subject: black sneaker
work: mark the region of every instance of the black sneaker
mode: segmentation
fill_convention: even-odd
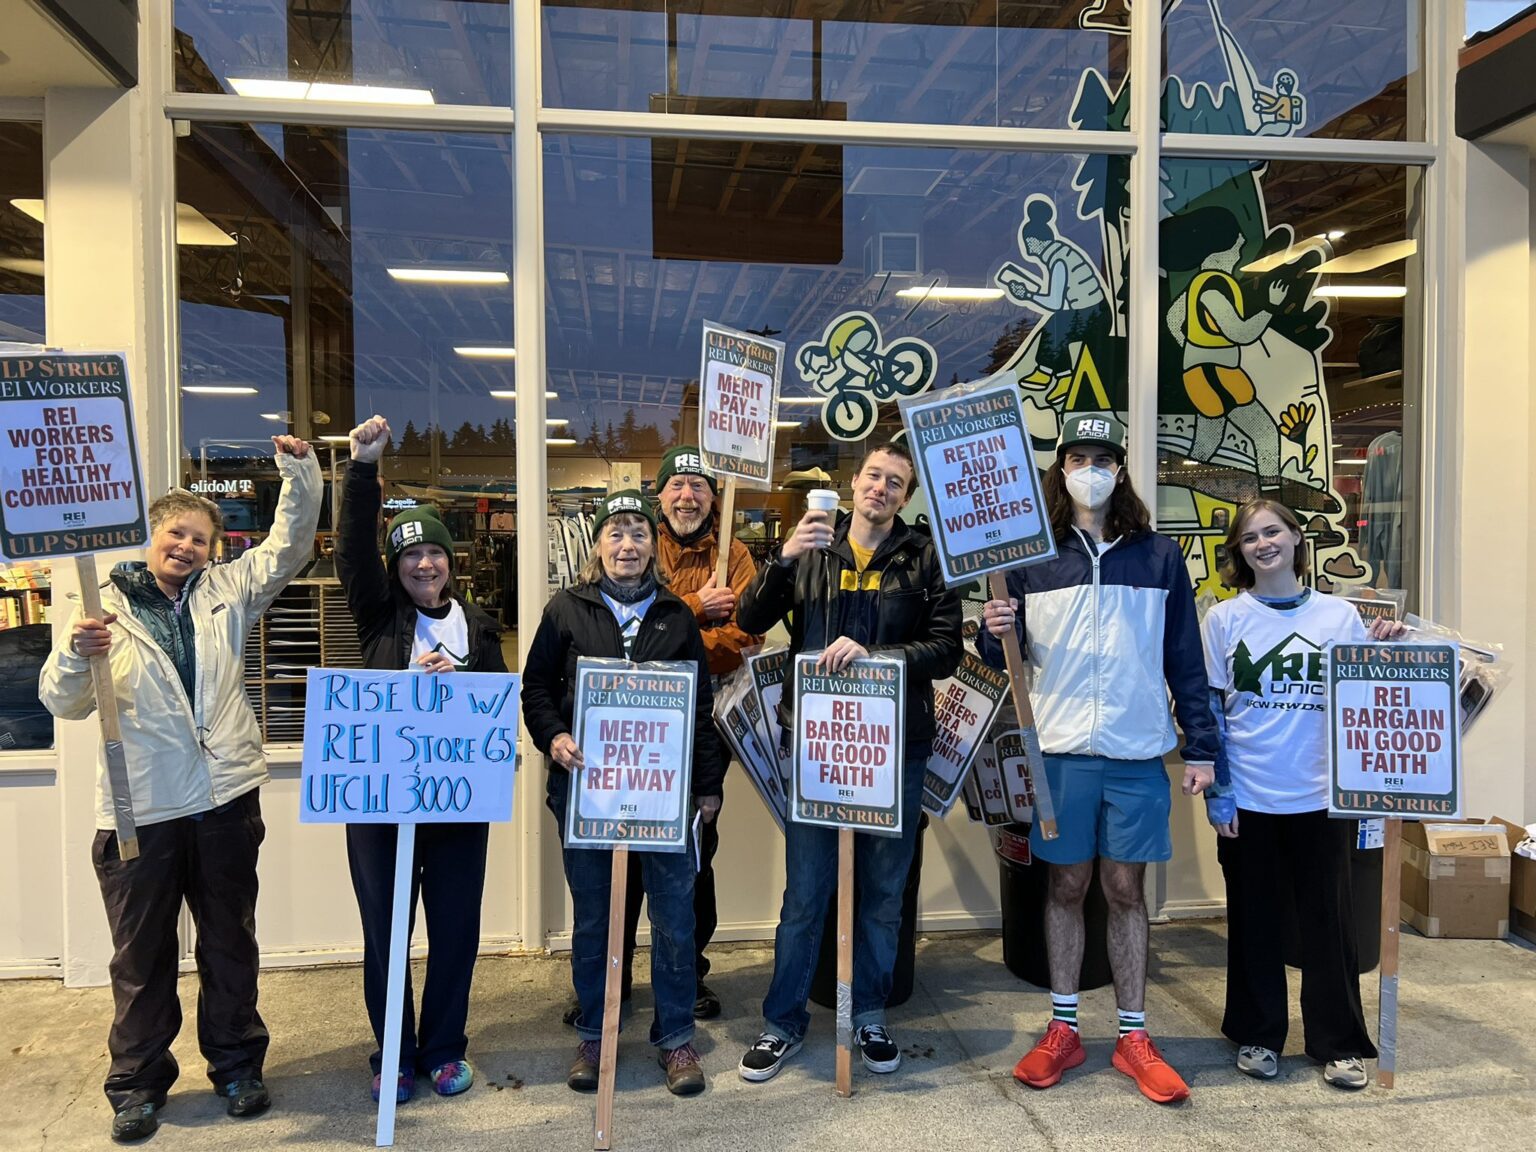
[[[773,1078],[780,1070],[784,1062],[800,1050],[801,1041],[787,1041],[769,1033],[763,1033],[741,1059],[738,1070],[742,1079],[752,1082],[761,1082]]]
[[[272,1104],[270,1094],[260,1078],[247,1078],[228,1082],[217,1089],[216,1094],[226,1099],[226,1113],[231,1117],[242,1118],[256,1116],[266,1111]]]
[[[693,1016],[697,1019],[704,1020],[717,1018],[721,1015],[722,1007],[720,999],[701,979],[697,984],[695,1003],[693,1007]]]
[[[863,1063],[869,1071],[882,1074],[894,1072],[901,1065],[901,1051],[882,1024],[863,1026],[855,1031],[854,1046],[859,1049]]]
[[[126,1106],[114,1114],[111,1130],[111,1138],[116,1143],[129,1143],[149,1137],[157,1130],[159,1123],[157,1114],[160,1106],[155,1103],[148,1102]]]

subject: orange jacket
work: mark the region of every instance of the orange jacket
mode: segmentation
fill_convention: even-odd
[[[714,573],[718,555],[717,546],[718,519],[712,528],[687,546],[679,542],[664,517],[658,517],[658,564],[669,580],[668,588],[688,606],[699,623],[708,657],[709,672],[716,676],[730,673],[742,665],[742,649],[761,643],[763,637],[745,632],[735,623],[735,613],[723,620],[711,621],[706,617],[697,591],[706,584]],[[739,600],[754,578],[756,569],[746,544],[732,538],[727,580]]]

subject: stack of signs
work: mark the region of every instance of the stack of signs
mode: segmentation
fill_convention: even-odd
[[[757,792],[781,831],[788,816],[788,802],[785,782],[780,773],[777,756],[769,754],[763,747],[747,706],[749,702],[758,704],[748,668],[744,667],[732,674],[721,684],[715,696],[715,719],[717,728],[731,750],[735,759],[743,765]]]
[[[783,737],[779,708],[789,665],[788,648],[781,646],[747,656],[744,661],[752,684],[752,693],[747,702],[749,715],[760,738],[766,759],[777,766],[784,791],[789,789],[790,765],[786,742]]]
[[[778,397],[785,347],[782,343],[706,321],[703,325],[703,347],[700,377],[699,436],[704,468],[711,476],[726,476],[755,489],[770,488]]]
[[[572,772],[564,842],[571,848],[610,848],[624,845],[636,850],[679,852],[688,850],[697,666],[688,662],[629,663],[619,660],[578,659],[573,732],[585,762],[580,772]]]
[[[1008,691],[1008,679],[1005,672],[991,667],[967,650],[954,676],[934,684],[936,733],[924,783],[924,807],[942,819],[958,798],[970,767]]]
[[[963,795],[971,820],[991,826],[1010,823],[996,747],[993,743],[985,743],[979,747],[963,787]]]
[[[1454,644],[1363,643],[1341,640],[1328,646],[1328,686],[1331,717],[1329,815],[1441,820],[1458,819],[1462,813],[1462,785],[1459,756],[1458,689],[1460,676],[1458,647]]]
[[[904,752],[905,660],[882,655],[856,659],[834,674],[817,668],[819,653],[801,653],[795,660],[793,676],[795,726],[792,740],[791,819],[797,822],[897,837],[902,831],[902,761]]]

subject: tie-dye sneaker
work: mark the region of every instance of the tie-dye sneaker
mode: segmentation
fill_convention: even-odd
[[[473,1068],[467,1060],[458,1060],[439,1065],[431,1070],[430,1077],[434,1092],[440,1096],[451,1096],[460,1094],[472,1086],[474,1075]]]
[[[414,1071],[403,1070],[398,1073],[396,1088],[396,1104],[403,1104],[410,1100],[414,1092],[415,1082]],[[372,1098],[376,1103],[380,1097],[382,1075],[374,1075],[371,1091]]]

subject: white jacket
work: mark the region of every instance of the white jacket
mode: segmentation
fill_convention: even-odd
[[[301,459],[283,453],[275,457],[283,482],[272,529],[266,539],[231,563],[210,565],[187,594],[184,610],[192,613],[195,637],[195,689],[189,702],[174,663],[133,613],[123,593],[110,581],[102,590],[103,612],[116,613],[109,656],[119,710],[135,823],[144,827],[219,807],[268,781],[260,731],[245,691],[244,649],[249,634],[263,612],[311,558],[323,491],[322,473],[313,453]],[[84,719],[97,708],[88,661],[69,647],[72,626],[80,611],[76,604],[40,674],[39,693],[43,704],[59,719]],[[115,827],[104,752],[98,755],[96,828],[109,830]]]

